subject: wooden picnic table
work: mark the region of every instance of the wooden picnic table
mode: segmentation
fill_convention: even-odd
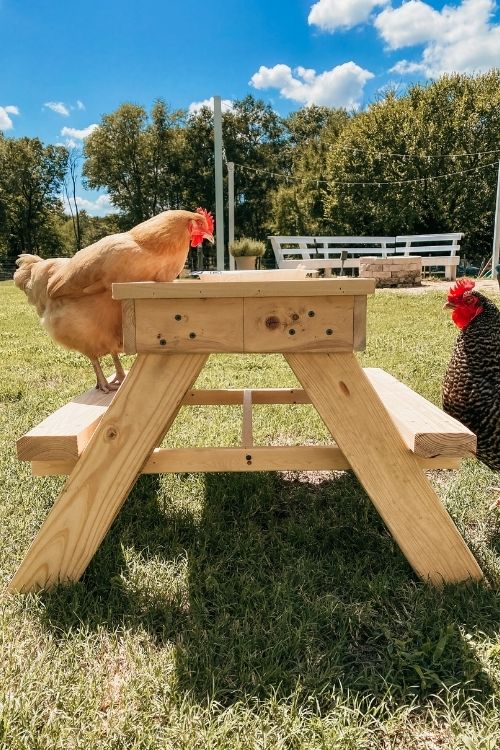
[[[475,451],[475,436],[465,427],[382,370],[361,367],[355,353],[365,347],[367,295],[374,292],[374,280],[345,278],[290,278],[290,271],[229,273],[167,283],[146,282],[114,284],[112,295],[123,303],[124,351],[138,355],[117,394],[103,394],[93,389],[56,412],[18,441],[18,457],[31,461],[35,475],[66,474],[70,476],[8,587],[13,591],[29,591],[80,579],[139,475],[144,472],[310,470],[352,469],[417,575],[435,585],[483,577],[479,567],[423,471],[430,468],[457,468],[461,459]],[[192,388],[211,353],[282,353],[302,388],[201,390]],[[252,436],[252,404],[312,403],[333,437],[331,446],[254,446]],[[181,406],[241,404],[243,413],[241,447],[158,448]]]

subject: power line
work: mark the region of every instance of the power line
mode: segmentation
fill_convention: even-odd
[[[328,180],[309,178],[296,177],[289,175],[271,172],[263,169],[251,167],[234,162],[235,166],[247,171],[266,175],[274,178],[283,179],[287,182],[292,182],[314,184],[318,187],[321,185],[335,185],[358,186],[366,187],[372,186],[400,185],[423,182],[429,180],[436,180],[480,171],[497,166],[499,162],[495,162],[474,167],[468,169],[435,175],[423,176],[425,177],[397,180],[379,180],[375,181],[365,180],[347,181],[349,180]]]
[[[435,159],[454,158],[452,159],[484,156],[494,154],[500,154],[500,148],[488,151],[469,152],[461,153],[434,154],[410,152],[403,153],[378,151],[366,151],[353,146],[347,146],[340,144],[331,145],[331,150],[344,150],[362,154],[366,156],[389,157],[398,157],[403,159],[412,158],[424,159],[429,160]]]

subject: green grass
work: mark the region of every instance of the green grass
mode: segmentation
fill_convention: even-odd
[[[14,440],[49,413],[92,384],[94,375],[83,357],[52,345],[19,290],[7,283],[0,284],[1,363],[0,406],[2,452],[0,511],[0,747],[8,750],[209,748],[218,749],[278,748],[289,750],[462,748],[492,750],[500,744],[500,514],[488,510],[497,476],[475,461],[466,461],[458,472],[433,472],[429,477],[488,577],[484,584],[433,589],[417,580],[354,477],[348,473],[306,475],[290,473],[175,475],[141,477],[80,583],[29,596],[4,594],[4,589],[62,485],[62,478],[32,478],[28,466],[15,460]],[[370,300],[368,342],[362,364],[382,367],[438,404],[440,384],[456,332],[442,308],[442,294],[379,294]],[[295,385],[294,378],[281,357],[212,357],[198,384],[207,387]],[[325,428],[309,407],[258,407],[255,428],[257,442],[327,441]],[[208,408],[181,411],[169,442],[175,445],[237,443],[240,427],[240,409],[226,407],[219,425]]]

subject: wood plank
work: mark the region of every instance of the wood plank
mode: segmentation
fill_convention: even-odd
[[[424,457],[441,456],[462,457],[475,453],[476,436],[459,422],[379,368],[366,368],[365,372],[397,427],[407,447],[417,455]],[[55,412],[18,441],[18,456],[20,460],[41,461],[59,461],[78,457],[91,437],[114,394],[105,394],[93,388]],[[242,405],[245,389],[226,389],[202,390],[196,389],[187,391],[182,403],[187,406],[206,405]],[[251,389],[252,403],[257,405],[310,403],[309,395],[302,389]]]
[[[414,454],[407,449],[395,426],[352,352],[332,354],[286,354],[287,360],[342,451],[410,564],[419,576],[435,585],[482,578],[482,573],[476,561],[421,470]]]
[[[188,392],[183,401],[183,405],[187,406],[204,405],[243,405],[244,394],[247,389],[195,389]],[[260,389],[250,389],[252,401],[255,405],[303,404],[310,403],[310,399],[302,388],[295,389],[279,388],[264,388]]]
[[[206,355],[172,355],[168,357],[154,355],[139,355],[48,515],[9,586],[10,591],[32,591],[62,582],[78,580],[86,568],[114,519],[146,461],[171,424],[186,392],[192,385],[207,359]]]
[[[253,444],[252,408],[252,393],[251,389],[244,389],[243,396],[243,407],[242,430],[242,447],[247,448],[251,448]]]
[[[123,345],[124,353],[129,354],[135,354],[137,350],[136,347],[136,330],[135,307],[135,300],[122,300],[122,319],[123,341]]]
[[[139,299],[135,301],[136,352],[149,353],[194,352],[198,353],[243,352],[243,302],[241,298],[225,298],[219,299],[208,298],[196,299]]]
[[[353,321],[353,351],[364,351],[366,347],[367,315],[367,297],[355,296],[354,298]]]
[[[277,471],[319,471],[350,470],[350,465],[338,447],[334,445],[308,446],[252,446],[250,450],[246,447],[184,448],[175,449],[163,448],[154,451],[142,469],[141,473],[150,474],[173,472],[179,473],[198,472],[205,473],[214,472]],[[54,461],[32,462],[32,471],[35,476],[69,475],[76,464],[76,459],[71,461]],[[457,469],[460,464],[459,459],[443,457],[438,457],[433,459],[417,458],[418,464],[422,470],[439,469]]]
[[[417,455],[427,457],[439,455],[462,457],[476,454],[476,435],[466,427],[433,404],[380,368],[365,368],[365,372],[371,384],[384,404],[407,446]]]
[[[51,414],[27,433],[17,440],[16,447],[19,460],[63,460],[77,458],[84,449],[98,425],[100,420],[105,413],[115,394],[111,392],[106,394],[96,388],[92,388]]]
[[[244,352],[325,351],[353,351],[353,316],[354,296],[339,296],[317,297],[303,296],[305,297],[282,297],[275,299],[244,299]]]
[[[307,278],[288,281],[280,280],[274,281],[272,277],[269,281],[251,281],[205,282],[196,279],[180,280],[172,282],[132,282],[113,284],[113,298],[118,300],[129,299],[191,299],[200,298],[302,296],[357,295],[373,294],[375,290],[375,281],[371,279],[364,279],[344,277],[340,278]]]

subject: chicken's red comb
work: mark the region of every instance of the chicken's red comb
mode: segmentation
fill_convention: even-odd
[[[206,220],[207,226],[207,231],[211,234],[213,234],[214,226],[214,221],[213,217],[211,213],[205,209],[198,207],[196,210],[196,212],[204,216]]]
[[[470,279],[461,278],[457,280],[454,286],[450,288],[448,295],[448,301],[451,302],[455,301],[458,299],[462,298],[464,293],[472,290],[475,286],[475,282]]]

